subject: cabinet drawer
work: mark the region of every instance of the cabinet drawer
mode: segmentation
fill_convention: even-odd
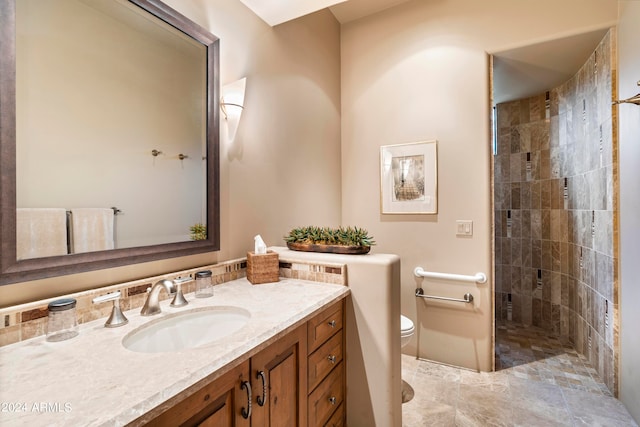
[[[345,404],[343,402],[324,425],[324,427],[345,427],[345,417],[344,408]]]
[[[311,427],[324,425],[343,401],[344,397],[344,364],[340,363],[329,375],[310,395],[308,401],[308,408],[309,426]]]
[[[326,341],[330,337],[339,330],[341,330],[343,325],[343,309],[342,300],[338,303],[333,305],[322,312],[308,322],[308,353],[310,354]]]
[[[324,378],[327,374],[343,360],[343,350],[342,331],[338,331],[335,335],[309,356],[308,363],[308,386],[310,391],[314,389]]]

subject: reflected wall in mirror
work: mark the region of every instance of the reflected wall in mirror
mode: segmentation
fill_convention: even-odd
[[[158,0],[0,0],[1,45],[0,122],[0,161],[3,169],[0,190],[2,237],[2,269],[0,283],[4,284],[158,259],[219,250],[218,118],[218,39],[213,35]],[[192,226],[205,224],[208,232],[203,240],[192,241]]]

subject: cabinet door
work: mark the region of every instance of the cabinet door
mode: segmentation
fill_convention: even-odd
[[[251,381],[254,399],[251,427],[289,427],[306,425],[307,360],[306,353],[306,325],[303,325],[260,352],[251,358]]]
[[[249,367],[249,360],[245,362],[225,374],[219,378],[205,385],[193,394],[175,405],[150,422],[150,426],[185,426],[241,427],[250,427],[250,419],[243,417],[242,412],[248,410],[248,391],[241,386],[243,382],[248,381]]]

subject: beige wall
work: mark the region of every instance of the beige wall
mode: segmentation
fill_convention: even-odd
[[[0,287],[0,299],[2,307],[70,292],[244,256],[247,250],[253,249],[253,235],[260,233],[268,244],[281,244],[282,238],[292,227],[310,224],[340,225],[340,88],[339,25],[331,13],[325,10],[273,28],[266,24],[239,2],[226,0],[170,0],[168,4],[220,37],[221,55],[221,83],[225,84],[247,76],[245,108],[233,146],[226,141],[226,126],[221,122],[221,252],[180,258]]]
[[[640,359],[640,335],[637,327],[640,323],[640,313],[637,308],[640,297],[640,266],[637,261],[640,257],[640,195],[637,185],[640,181],[640,172],[637,167],[640,162],[640,106],[624,104],[618,107],[619,126],[620,190],[620,286],[621,290],[620,299],[621,320],[620,337],[620,397],[636,421],[640,422],[640,371],[637,364]],[[640,90],[636,83],[640,81],[640,28],[637,24],[640,20],[640,2],[629,0],[620,1],[618,36],[618,99],[625,99],[636,95]]]
[[[493,304],[490,284],[482,285],[427,281],[420,282],[426,293],[460,298],[470,291],[476,299],[474,308],[457,303],[440,303],[417,301],[413,294],[417,283],[412,273],[416,265],[435,271],[470,274],[482,271],[492,277],[490,200],[489,77],[487,53],[613,25],[617,18],[617,1],[565,1],[560,4],[550,0],[531,2],[456,0],[429,2],[415,0],[382,13],[342,26],[342,224],[366,227],[379,243],[375,251],[400,254],[402,261],[402,312],[418,324],[417,333],[407,352],[430,359],[481,370],[492,370],[492,334]],[[379,208],[379,146],[432,139],[438,139],[438,214],[429,216],[381,216]],[[473,238],[455,237],[455,220],[473,220]]]

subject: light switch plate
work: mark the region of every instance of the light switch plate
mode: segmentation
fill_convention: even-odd
[[[473,235],[473,221],[471,220],[457,220],[456,223],[456,236],[461,236],[468,237]]]

